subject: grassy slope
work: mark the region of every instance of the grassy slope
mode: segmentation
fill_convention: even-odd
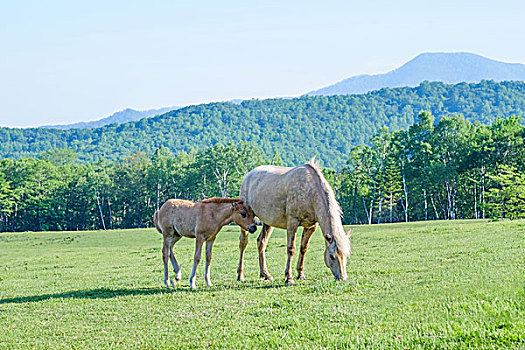
[[[352,239],[353,253],[349,269],[349,284],[336,283],[322,261],[323,243],[318,233],[313,236],[305,265],[307,280],[290,287],[283,287],[283,273],[285,262],[285,233],[279,229],[275,232],[268,245],[269,271],[277,278],[275,282],[259,282],[255,237],[251,236],[247,254],[246,283],[236,283],[238,229],[230,226],[221,233],[215,245],[212,266],[213,287],[204,287],[202,262],[198,272],[197,291],[190,291],[187,285],[192,259],[194,240],[184,239],[176,244],[175,253],[183,268],[183,283],[174,291],[166,292],[162,287],[161,236],[152,229],[102,232],[0,234],[0,348],[124,348],[218,347],[231,348],[267,347],[276,348],[389,347],[408,348],[504,347],[525,348],[524,271],[524,247],[525,221],[506,222],[458,221],[383,225],[357,228]]]

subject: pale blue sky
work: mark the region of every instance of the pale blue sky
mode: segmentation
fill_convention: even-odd
[[[215,1],[59,1],[0,1],[0,126],[22,127],[95,120],[127,107],[145,109],[238,98],[296,96],[354,75],[365,73],[382,73],[397,67],[422,52],[449,51],[469,51],[502,61],[525,63],[525,1],[402,1]]]

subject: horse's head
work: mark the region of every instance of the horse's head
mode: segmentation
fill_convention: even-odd
[[[232,202],[233,213],[232,215],[233,221],[243,229],[251,233],[253,233],[258,229],[247,207],[243,204],[244,202],[242,199],[237,202]]]
[[[333,236],[329,234],[325,234],[325,252],[324,256],[327,267],[330,268],[334,276],[338,280],[347,280],[348,278],[346,271],[346,265],[347,255],[343,252],[339,248],[336,241]],[[353,228],[346,232],[346,236],[348,237],[352,234]]]

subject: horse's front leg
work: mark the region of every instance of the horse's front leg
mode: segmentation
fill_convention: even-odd
[[[194,289],[196,288],[195,281],[196,270],[201,258],[201,253],[202,247],[204,240],[204,238],[202,234],[197,234],[196,237],[196,244],[193,267],[189,281],[190,285],[190,288]]]
[[[316,223],[315,225],[309,228],[304,228],[303,230],[300,249],[297,264],[297,269],[298,275],[297,279],[301,279],[299,280],[305,279],[305,276],[303,270],[304,261],[304,257],[308,247],[309,241],[312,235],[316,230],[318,226]]]
[[[265,251],[269,238],[273,230],[273,227],[266,224],[264,224],[261,232],[258,238],[257,244],[258,244],[259,261],[260,269],[260,277],[266,280],[274,281],[272,277],[269,273],[266,266]]]
[[[214,241],[215,240],[210,240],[206,242],[206,258],[205,275],[205,279],[207,286],[212,286],[211,280],[210,277],[210,267],[212,255],[212,248]]]
[[[169,281],[168,263],[170,256],[170,250],[171,242],[173,237],[171,236],[164,236],[162,252],[163,256],[164,270],[164,282],[165,285],[169,290],[168,279]]]
[[[240,253],[238,269],[237,272],[238,272],[238,276],[237,280],[243,282],[244,280],[244,255],[246,247],[248,243],[248,232],[242,229],[241,228],[241,232],[239,240],[239,249]]]
[[[287,224],[287,252],[288,256],[287,263],[285,271],[285,278],[286,276],[285,284],[290,285],[294,284],[294,281],[292,275],[291,263],[295,250],[295,238],[297,229],[299,223],[297,219],[293,218],[289,218]]]

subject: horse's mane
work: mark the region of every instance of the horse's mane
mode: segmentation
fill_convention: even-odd
[[[318,162],[315,161],[315,156],[309,162],[305,164],[311,168],[317,176],[321,188],[325,195],[326,202],[332,222],[335,223],[336,229],[332,233],[334,238],[341,253],[348,257],[350,254],[350,242],[344,231],[341,221],[342,214],[342,210],[335,197],[333,190],[323,175]]]
[[[244,203],[244,200],[239,198],[226,198],[216,197],[213,197],[205,199],[199,202],[204,203],[237,203],[239,204]]]

